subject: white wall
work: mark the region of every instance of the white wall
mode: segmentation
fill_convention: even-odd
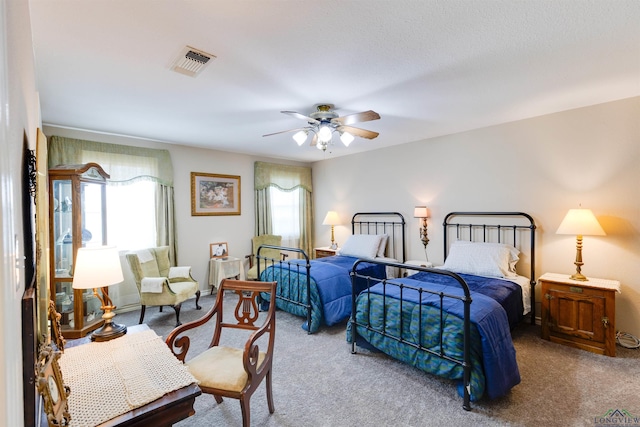
[[[203,291],[210,289],[207,284],[208,276],[209,244],[223,241],[228,243],[230,256],[242,258],[251,252],[251,238],[254,234],[254,162],[260,160],[274,163],[304,165],[306,164],[280,160],[184,146],[157,142],[133,138],[47,126],[44,126],[44,132],[49,137],[53,135],[103,142],[169,150],[173,165],[178,249],[178,265],[191,265],[194,278],[198,280]],[[191,172],[197,172],[236,175],[241,176],[241,216],[191,216],[191,201],[190,182]],[[117,290],[123,295],[123,290]]]
[[[22,196],[27,189],[22,186],[23,148],[25,140],[31,150],[35,149],[36,133],[40,118],[35,84],[33,55],[28,0],[15,0],[0,3],[0,153],[0,256],[0,367],[0,387],[3,391],[0,396],[0,426],[23,426],[23,412],[21,332],[21,298],[25,288],[24,250]]]
[[[313,164],[315,207],[318,218],[329,210],[337,210],[346,225],[335,228],[336,240],[343,243],[350,232],[349,220],[354,212],[371,210],[400,211],[408,222],[408,259],[424,259],[423,247],[418,236],[418,219],[413,219],[413,206],[426,205],[430,208],[428,253],[431,261],[442,264],[442,222],[447,212],[471,210],[523,211],[533,215],[538,227],[537,276],[546,272],[571,273],[575,272],[575,237],[554,234],[568,209],[580,206],[592,209],[607,234],[603,237],[584,236],[583,271],[587,276],[620,280],[623,288],[616,301],[616,328],[640,336],[640,97],[628,99],[467,132],[319,162]],[[316,245],[329,245],[330,228],[316,222]]]

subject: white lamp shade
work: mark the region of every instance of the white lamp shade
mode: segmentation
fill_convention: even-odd
[[[335,211],[329,211],[326,215],[324,219],[322,224],[325,225],[333,225],[331,226],[339,225],[340,223],[339,217]]]
[[[120,283],[124,280],[118,252],[116,247],[101,246],[103,247],[82,248],[78,249],[75,264],[74,274],[72,287],[76,289],[89,289],[105,287],[111,285]]]
[[[570,209],[557,229],[556,234],[583,235],[589,235],[604,236],[606,234],[590,209]]]
[[[300,147],[306,141],[307,137],[307,131],[301,130],[299,131],[293,135],[293,138]]]
[[[350,133],[345,131],[341,134],[340,138],[343,144],[347,147],[349,146],[351,142],[355,139],[353,135]]]
[[[414,209],[414,217],[417,218],[428,218],[429,216],[428,208],[425,206],[416,206]]]

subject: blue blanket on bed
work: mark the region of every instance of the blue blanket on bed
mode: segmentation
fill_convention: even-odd
[[[467,284],[471,292],[477,292],[487,296],[498,302],[505,309],[509,322],[510,328],[512,328],[523,319],[524,306],[522,296],[522,289],[520,285],[514,282],[508,280],[465,274],[459,274]],[[421,281],[433,282],[448,277],[425,272],[418,272],[410,278]]]
[[[475,324],[481,337],[484,373],[486,380],[486,392],[490,399],[496,398],[505,394],[514,386],[520,383],[520,376],[506,313],[499,303],[493,299],[477,292],[472,292],[471,317],[471,322]],[[455,279],[442,275],[431,274],[427,276],[415,275],[411,277],[397,280],[411,286],[425,288],[431,291],[463,296],[464,292]],[[418,291],[404,288],[402,296],[404,300],[419,303],[421,297],[423,304],[439,307],[440,303],[440,297],[424,292],[420,298]],[[464,304],[460,301],[447,298],[444,303],[445,310],[461,318],[464,317]],[[400,288],[395,286],[387,286],[385,295],[400,298]],[[371,292],[383,295],[383,284],[377,284],[371,288]],[[414,280],[420,277],[423,281]]]
[[[343,321],[351,315],[352,303],[352,283],[350,275],[351,268],[358,258],[345,256],[333,256],[310,261],[311,293],[311,303],[313,312],[312,317],[311,332],[315,332],[323,320],[325,324],[330,326]],[[304,267],[306,260],[292,260],[286,263],[267,268],[261,275],[261,280],[273,280],[278,281],[279,291],[290,297],[295,294],[290,288],[302,288],[302,297],[306,298],[306,271]],[[379,264],[361,263],[358,267],[358,272],[382,279],[385,279],[385,267]],[[276,303],[280,309],[300,315],[306,315],[299,307],[292,307],[284,301]]]

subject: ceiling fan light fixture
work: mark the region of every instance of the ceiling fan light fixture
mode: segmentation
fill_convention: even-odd
[[[344,131],[343,133],[342,131],[340,138],[345,147],[348,147],[350,144],[355,138],[351,133]]]
[[[332,136],[332,131],[330,127],[326,125],[322,125],[324,126],[321,126],[318,132],[318,138],[321,143],[327,143],[331,140]]]
[[[305,143],[306,140],[308,135],[308,131],[304,130],[299,131],[293,135],[293,138],[298,145],[301,146]]]

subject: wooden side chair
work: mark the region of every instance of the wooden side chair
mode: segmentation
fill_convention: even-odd
[[[199,382],[199,386],[204,393],[212,394],[218,404],[222,403],[224,397],[239,399],[242,413],[244,427],[250,427],[250,397],[266,376],[266,389],[269,412],[274,414],[274,407],[272,393],[272,364],[276,325],[275,312],[275,304],[271,304],[267,312],[259,312],[258,307],[259,296],[261,292],[271,293],[271,299],[275,298],[276,282],[243,281],[224,279],[221,284],[213,308],[201,319],[181,325],[173,330],[166,339],[167,344],[176,357],[186,365],[191,373]],[[213,335],[209,348],[197,355],[187,360],[187,355],[190,345],[190,338],[185,332],[205,325],[212,327]],[[248,336],[243,348],[220,345],[223,329],[227,337],[232,329],[245,331]],[[224,310],[225,297],[228,301],[233,295],[224,291],[234,291],[239,298],[233,312],[235,318],[229,322],[225,321]]]

